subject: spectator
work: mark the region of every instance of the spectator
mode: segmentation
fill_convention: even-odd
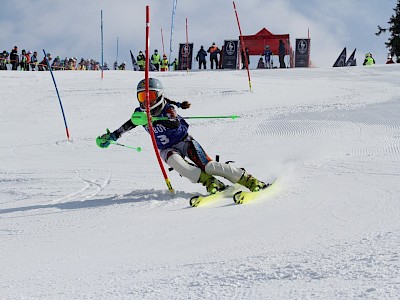
[[[16,45],[11,52],[10,55],[10,61],[12,65],[12,70],[17,70],[19,63],[18,47]]]
[[[28,54],[24,48],[21,53],[21,55],[20,66],[22,71],[29,71],[30,56],[29,52],[30,53],[32,52],[28,51]]]
[[[40,62],[38,67],[39,71],[47,71],[48,69],[47,60],[49,63],[50,64],[51,59],[52,61],[51,54],[49,53],[47,53],[47,59],[45,56],[41,62]]]
[[[170,65],[171,66],[173,66],[173,70],[175,71],[178,70],[178,61],[176,57],[174,60]]]
[[[83,58],[81,58],[81,60],[78,65],[78,70],[87,70],[86,63],[85,59]]]
[[[31,59],[30,66],[31,64],[31,70],[34,71],[35,71],[37,65],[38,65],[37,53],[38,52],[34,51],[32,56]]]
[[[245,57],[243,50],[241,53],[242,65],[242,69],[245,69],[246,67],[246,59],[247,57],[247,64],[250,65],[250,62],[249,49],[247,46],[245,49],[246,57]]]
[[[388,55],[386,64],[394,64],[394,62],[390,53]]]
[[[160,68],[161,58],[159,53],[158,55],[158,51],[156,48],[154,51],[154,54],[151,55],[151,62],[155,67],[158,72]]]
[[[108,63],[109,62],[105,61],[103,66],[100,68],[103,70],[109,70]]]
[[[126,64],[127,63],[123,62],[122,63],[118,68],[118,70],[126,70]]]
[[[286,68],[286,66],[284,60],[286,53],[285,45],[284,44],[282,40],[279,40],[279,58],[280,68]]]
[[[145,57],[142,51],[140,51],[138,56],[137,57],[137,63],[141,71],[143,71],[145,66],[146,60],[145,62]]]
[[[53,70],[61,70],[62,68],[60,56],[57,56],[54,60],[51,66],[52,66]]]
[[[264,52],[265,64],[266,68],[271,69],[272,69],[271,58],[273,54],[271,50],[270,51],[270,47],[271,46],[267,45],[266,44]]]
[[[163,58],[161,62],[161,71],[168,71],[169,66],[169,62],[167,58],[166,54],[163,54]]]
[[[262,56],[261,56],[258,62],[257,69],[265,69],[265,66],[264,61]]]
[[[375,63],[375,62],[374,58],[373,58],[371,53],[367,53],[365,56],[365,59],[363,63],[364,67],[366,64],[367,66],[372,65],[376,64]]]
[[[220,53],[220,49],[214,44],[216,43],[212,43],[212,44],[207,51],[209,54],[210,52],[210,59],[211,69],[213,69],[214,63],[215,61],[215,66],[217,70],[218,68],[218,54]]]
[[[203,44],[197,54],[196,59],[199,63],[199,68],[200,70],[203,65],[204,70],[205,68],[206,70],[206,61],[207,53],[204,49]]]
[[[5,49],[0,55],[0,70],[7,70],[7,64],[8,62],[9,54]]]

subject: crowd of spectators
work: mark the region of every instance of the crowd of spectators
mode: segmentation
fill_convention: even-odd
[[[0,70],[10,70],[33,71],[48,71],[48,62],[51,66],[52,70],[56,71],[59,70],[108,70],[108,63],[105,61],[103,68],[99,62],[93,59],[86,59],[82,58],[78,63],[77,57],[65,57],[63,60],[59,55],[54,58],[48,52],[45,58],[43,54],[39,60],[38,51],[27,51],[23,49],[20,54],[16,45],[10,53],[5,50],[0,53]]]

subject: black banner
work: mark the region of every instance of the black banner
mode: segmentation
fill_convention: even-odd
[[[178,70],[183,70],[192,69],[193,51],[193,43],[187,43],[189,44],[184,43],[180,43],[179,46],[179,55],[178,66]]]
[[[345,47],[337,59],[333,66],[334,67],[344,67],[346,63],[346,59],[347,55],[346,51],[346,47]]]
[[[223,68],[226,69],[236,69],[237,67],[238,47],[238,41],[236,40],[225,40],[224,42],[223,57]]]
[[[295,66],[296,68],[301,67],[311,67],[309,66],[310,58],[310,39],[296,39],[295,61]]]
[[[348,59],[346,63],[346,66],[357,66],[356,57],[355,59],[356,48]]]

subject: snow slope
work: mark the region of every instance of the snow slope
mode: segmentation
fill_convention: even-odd
[[[55,72],[56,78],[73,141],[67,142],[62,116],[50,74],[46,72],[0,72],[0,121],[2,141],[0,148],[0,299],[352,299],[395,299],[400,297],[400,183],[400,66],[385,66],[317,69],[255,70],[251,72],[253,92],[249,92],[247,73],[242,71],[218,71],[153,73],[163,82],[167,96],[178,101],[189,100],[193,106],[187,111],[179,111],[182,116],[240,114],[240,119],[191,120],[191,133],[213,158],[217,153],[223,162],[230,160],[265,181],[278,177],[276,186],[267,198],[244,205],[236,205],[228,197],[204,207],[190,208],[188,202],[190,197],[205,190],[172,172],[168,173],[176,193],[168,192],[154,154],[149,136],[142,128],[133,129],[119,140],[123,144],[142,147],[142,152],[112,145],[107,149],[98,149],[94,139],[108,128],[114,130],[128,120],[136,104],[134,88],[144,73],[109,71],[102,82],[98,72]]]

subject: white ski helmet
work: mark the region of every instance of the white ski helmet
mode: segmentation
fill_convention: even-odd
[[[150,111],[153,116],[160,115],[162,111],[166,104],[164,97],[164,90],[161,82],[157,79],[153,78],[149,78],[149,89]],[[146,98],[145,83],[146,85],[145,78],[138,83],[137,90],[137,100],[139,101],[140,107],[142,111],[146,111]]]

